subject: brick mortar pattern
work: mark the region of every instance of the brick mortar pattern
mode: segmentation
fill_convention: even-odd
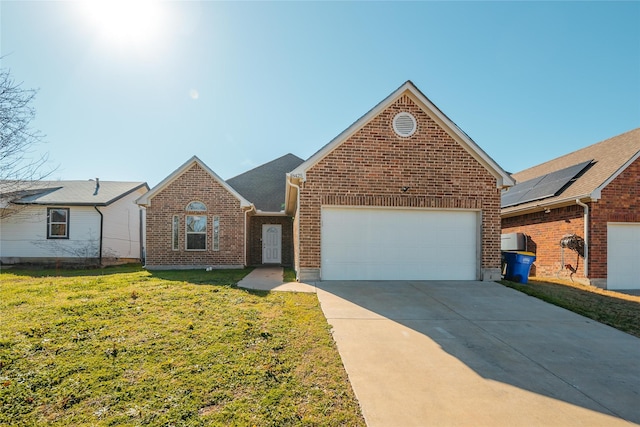
[[[588,236],[589,280],[607,278],[607,222],[631,222],[640,223],[640,159],[630,165],[604,189],[599,200],[587,203],[590,212]],[[584,238],[584,211],[582,207],[576,205],[552,210],[548,215],[541,211],[502,219],[502,233],[521,232],[527,234],[537,253],[537,258],[532,271],[532,276],[545,277],[557,277],[560,270],[560,278],[568,278],[570,272],[561,265],[559,240],[566,234],[576,234]],[[565,250],[565,262],[576,266],[576,257],[575,252]],[[584,264],[580,264],[574,278],[584,278]],[[580,263],[585,261],[580,257]]]
[[[390,207],[421,207],[478,209],[482,211],[482,245],[481,268],[500,268],[500,194],[494,177],[409,97],[405,94],[308,171],[301,195],[299,218],[301,230],[300,243],[300,268],[320,268],[321,205],[348,205]],[[418,129],[410,138],[403,138],[396,135],[392,128],[393,116],[402,111],[408,111],[416,118]],[[407,194],[398,194],[404,186],[410,187]]]
[[[548,213],[541,211],[515,217],[506,218],[502,219],[502,233],[524,233],[527,237],[527,246],[528,251],[536,253],[536,259],[530,273],[530,277],[550,277],[569,278],[571,271],[565,268],[565,264],[570,264],[577,270],[573,278],[584,278],[584,260],[573,251],[564,248],[564,264],[562,259],[562,248],[559,241],[567,234],[576,234],[584,239],[584,225],[583,208],[575,205],[552,210]]]
[[[607,222],[633,222],[640,223],[640,159],[637,159],[607,186],[603,189],[600,200],[590,204],[591,211],[590,230],[590,247],[591,251],[590,260],[590,276],[594,278],[607,278]]]
[[[146,231],[147,235],[146,262],[147,266],[200,266],[204,265],[219,266],[244,265],[244,213],[240,205],[240,201],[203,169],[199,165],[195,164],[152,198],[151,204],[146,210]],[[207,251],[185,251],[185,216],[199,214],[207,214]],[[174,214],[179,216],[179,251],[172,250],[172,222]],[[213,216],[220,217],[219,240],[219,251],[212,251],[213,223]],[[207,212],[185,212],[186,206],[193,201],[201,201],[207,206]]]
[[[282,257],[281,264],[285,266],[293,266],[293,222],[291,217],[276,217],[254,216],[250,218],[249,237],[249,252],[248,265],[258,266],[262,264],[262,226],[268,224],[280,224],[282,227],[281,253]]]

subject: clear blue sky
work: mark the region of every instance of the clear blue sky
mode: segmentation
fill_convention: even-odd
[[[136,17],[132,1],[114,17],[115,0],[110,8],[96,12],[78,2],[1,1],[0,6],[2,67],[10,68],[14,78],[29,88],[39,88],[35,126],[48,136],[38,150],[49,152],[54,179],[142,180],[153,186],[195,154],[225,179],[290,152],[306,159],[407,80],[411,81],[507,171],[515,172],[640,126],[640,2],[239,2],[161,2]]]

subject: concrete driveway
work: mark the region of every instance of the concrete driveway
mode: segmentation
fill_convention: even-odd
[[[332,327],[337,346],[368,426],[630,426],[640,422],[640,339],[492,282],[321,282],[315,284],[322,309]]]

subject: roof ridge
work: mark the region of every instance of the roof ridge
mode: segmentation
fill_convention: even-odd
[[[640,150],[640,127],[622,133],[612,137],[593,143],[589,145],[570,152],[564,154],[533,166],[527,168],[514,173],[511,175],[516,175],[525,173],[537,168],[540,168],[553,162],[556,162],[574,155],[578,153],[587,152],[595,148],[595,147],[605,145],[625,136],[626,135],[636,132],[639,132],[638,146],[639,144],[638,150]]]
[[[237,178],[241,177],[258,169],[263,168],[283,159],[293,157],[297,160],[301,162],[305,160],[291,153],[287,153],[287,154],[281,156],[277,158],[262,164],[255,167],[226,180],[228,182]]]

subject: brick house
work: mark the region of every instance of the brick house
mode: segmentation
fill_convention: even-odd
[[[536,253],[537,258],[531,272],[532,276],[570,278],[608,289],[640,289],[640,128],[638,128],[515,174],[518,184],[505,192],[502,198],[502,233],[524,233],[529,249]],[[582,242],[584,249],[582,255],[561,242],[565,236],[572,236]]]
[[[303,161],[294,155],[289,154],[229,180],[225,182],[195,155],[138,200],[138,204],[146,208],[146,268],[153,269],[205,268],[241,268],[248,265],[275,264],[291,265],[293,256],[292,237],[292,219],[283,212],[286,173]]]
[[[136,201],[140,205],[146,208],[146,227],[145,266],[150,269],[191,268],[206,268],[214,265],[231,268],[235,267],[240,268],[246,265],[245,234],[248,214],[253,205],[227,184],[198,158],[194,156],[177,169],[156,186]]]
[[[146,262],[148,268],[240,267],[246,265],[276,264],[293,265],[300,280],[438,279],[493,280],[500,278],[500,194],[502,189],[513,184],[512,178],[413,85],[409,80],[306,161],[289,154],[225,182],[195,156],[137,201],[146,208],[147,227]]]
[[[286,213],[294,217],[295,267],[300,280],[335,280],[432,279],[495,280],[500,278],[500,189],[513,184],[512,178],[411,83],[409,80],[307,160],[287,175]]]
[[[286,182],[286,173],[292,170],[304,161],[291,153],[281,157],[228,180],[226,182],[236,190],[254,205],[254,209],[250,212],[247,239],[247,265],[256,266],[267,264],[279,264],[287,266],[293,266],[293,222],[291,217],[284,212],[284,206]]]

